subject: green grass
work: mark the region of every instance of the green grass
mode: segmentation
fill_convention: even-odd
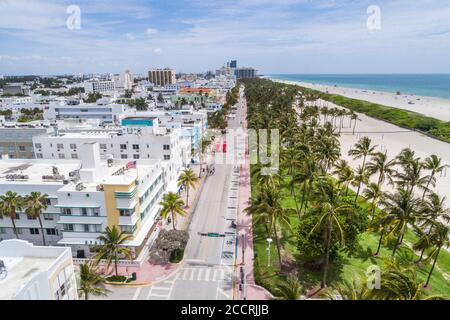
[[[350,256],[344,252],[340,252],[340,259],[337,259],[337,263],[331,266],[329,276],[329,284],[334,285],[346,281],[352,282],[356,278],[364,279],[368,266],[373,265],[383,266],[383,257],[390,258],[392,251],[390,247],[383,244],[380,253],[380,257],[372,256],[378,245],[379,235],[367,232],[359,236],[359,248]],[[272,242],[270,254],[272,266],[268,267],[267,236],[264,225],[254,223],[254,250],[256,254],[255,263],[255,274],[256,282],[273,293],[279,281],[285,278],[279,274],[279,267],[276,246]],[[430,283],[431,288],[430,293],[448,295],[450,291],[450,281],[446,280],[440,271],[450,273],[450,255],[448,251],[441,250],[441,254],[437,263],[438,267],[433,273]],[[299,267],[299,277],[305,288],[308,289],[319,286],[323,271],[312,271]],[[299,224],[298,214],[291,214],[290,219],[294,233],[282,241],[286,252],[295,257],[297,253],[295,233]],[[295,202],[288,188],[289,178],[286,178],[282,188],[283,202],[284,208],[295,208]],[[417,255],[404,244],[398,251],[397,257],[412,263],[418,259]],[[418,265],[416,269],[418,278],[424,282],[432,265],[426,264]],[[413,243],[417,239],[411,231],[405,235],[405,242]],[[252,176],[252,195],[256,195],[257,191],[255,180]],[[361,198],[359,203],[362,208],[368,209],[370,205]],[[356,195],[350,190],[349,195]]]

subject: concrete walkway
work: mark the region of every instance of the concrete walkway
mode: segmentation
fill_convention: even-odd
[[[272,299],[271,294],[265,289],[255,284],[254,271],[253,229],[252,224],[252,216],[247,214],[244,210],[248,206],[248,202],[251,197],[251,183],[250,164],[248,147],[247,145],[243,165],[241,165],[240,176],[239,202],[238,219],[238,249],[236,262],[237,266],[237,274],[240,274],[240,267],[243,267],[246,280],[246,285],[243,291],[237,290],[237,294],[234,296],[239,300],[268,300]],[[243,117],[245,120],[247,112],[247,104],[245,98],[243,100],[243,109],[244,107]],[[247,125],[244,119],[244,131],[247,135]]]

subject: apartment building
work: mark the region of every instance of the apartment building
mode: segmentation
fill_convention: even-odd
[[[113,80],[91,80],[89,81],[85,81],[84,84],[85,93],[88,94],[94,93],[109,94],[113,94],[115,90],[115,84]]]
[[[149,71],[149,81],[155,85],[158,86],[164,87],[167,85],[172,85],[176,83],[176,71],[171,69],[165,68],[167,69],[154,69]]]
[[[234,70],[235,75],[237,79],[249,79],[256,78],[257,76],[257,70],[256,70],[253,68],[239,68]]]
[[[77,286],[71,252],[70,248],[60,247],[40,247],[23,240],[12,239],[0,242],[0,300],[74,300],[78,299]]]
[[[34,151],[32,138],[37,135],[49,133],[52,129],[48,128],[38,127],[19,126],[13,123],[7,123],[5,124],[0,124],[0,159],[10,158],[8,159],[21,158],[30,159],[34,158]]]
[[[97,238],[107,227],[118,226],[125,232],[131,235],[131,239],[124,244],[131,249],[135,258],[140,254],[156,225],[160,208],[159,204],[166,189],[166,177],[160,160],[101,160],[99,143],[85,143],[80,148],[80,160],[0,160],[0,194],[12,191],[24,196],[33,191],[39,191],[48,195],[48,207],[43,214],[43,227],[47,244],[72,247],[72,254],[80,258],[88,257],[92,246],[100,244]],[[18,212],[16,222],[19,238],[38,244],[42,244],[42,233],[37,220],[32,220],[23,212]],[[4,217],[0,221],[0,239],[15,239],[11,219]]]
[[[156,159],[162,161],[169,186],[171,190],[182,169],[191,162],[191,140],[183,139],[181,130],[168,130],[164,127],[160,127],[160,120],[155,117],[134,117],[124,117],[121,121],[121,126],[102,130],[85,130],[77,132],[66,131],[55,134],[46,134],[33,137],[35,155],[36,159],[79,159],[81,155],[80,147],[85,143],[96,142],[100,145],[100,155],[105,159],[137,160],[150,159]]]
[[[109,101],[101,99],[96,103],[84,103],[78,100],[67,100],[56,103],[51,103],[45,106],[44,109],[43,116],[45,120],[65,120],[76,119],[80,120],[95,119],[105,122],[110,123],[117,121],[119,115],[123,113],[127,110],[127,106],[123,104],[110,103]]]

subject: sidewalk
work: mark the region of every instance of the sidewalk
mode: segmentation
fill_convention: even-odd
[[[245,163],[241,167],[240,177],[239,198],[238,225],[238,248],[236,258],[236,269],[238,275],[240,267],[243,266],[246,277],[246,297],[244,297],[242,292],[238,290],[236,297],[239,301],[245,298],[248,300],[270,300],[272,297],[270,293],[265,289],[255,284],[253,260],[254,260],[253,242],[253,238],[252,215],[247,215],[244,211],[248,204],[248,202],[251,197],[251,187],[250,162],[248,152],[248,148],[246,148],[245,159]],[[244,121],[244,130],[247,131],[247,125]],[[246,115],[247,106],[245,102],[245,113]]]

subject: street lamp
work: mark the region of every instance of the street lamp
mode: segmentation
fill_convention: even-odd
[[[271,238],[267,238],[268,245],[267,249],[268,259],[268,267],[270,267],[270,247],[273,240]]]

